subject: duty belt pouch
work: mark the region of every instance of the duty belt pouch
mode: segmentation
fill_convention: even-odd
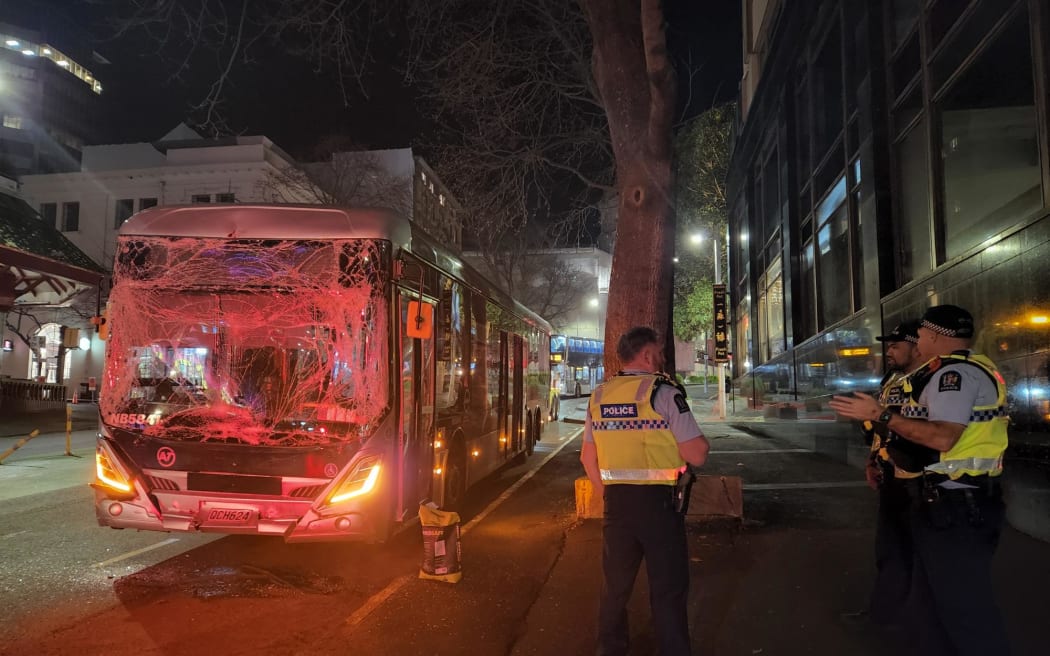
[[[922,479],[922,489],[923,509],[932,527],[939,529],[949,528],[952,524],[951,509],[946,501],[944,492],[925,475]]]
[[[983,525],[984,521],[983,515],[977,501],[975,491],[967,488],[963,493],[965,500],[968,513],[969,522],[971,526],[976,527]]]

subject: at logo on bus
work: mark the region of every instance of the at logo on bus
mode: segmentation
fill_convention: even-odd
[[[173,466],[176,460],[176,454],[174,450],[169,447],[166,446],[159,448],[156,454],[156,458],[159,465],[166,468]]]
[[[637,404],[600,404],[601,417],[606,419],[611,418],[634,418],[638,417]]]

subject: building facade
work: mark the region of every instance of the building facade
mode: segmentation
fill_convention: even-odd
[[[85,147],[80,170],[75,172],[22,176],[22,193],[39,212],[44,221],[58,228],[79,248],[108,270],[112,268],[117,231],[124,220],[139,211],[157,205],[283,201],[316,202],[288,190],[283,183],[285,170],[295,166],[294,161],[265,136],[251,136],[205,139],[184,125],[180,125],[156,142],[91,146]]]
[[[881,345],[873,339],[934,304],[953,303],[972,310],[979,328],[975,349],[998,362],[1010,389],[1010,412],[1017,442],[1045,442],[1050,421],[1050,252],[1050,25],[1050,6],[1040,0],[911,0],[816,0],[798,3],[744,1],[745,75],[730,171],[731,292],[734,308],[734,369],[742,392],[756,402],[801,401],[816,411],[831,394],[876,387],[883,373]]]
[[[72,43],[52,43],[47,33],[0,21],[0,174],[14,177],[28,174],[78,170],[85,144],[100,142],[103,130],[101,120],[103,85],[90,69],[102,67],[108,62],[95,52]]]

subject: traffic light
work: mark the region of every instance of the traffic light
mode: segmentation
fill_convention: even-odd
[[[91,318],[90,322],[94,325],[100,340],[107,341],[109,334],[109,328],[105,311],[103,311],[100,316],[96,316]]]

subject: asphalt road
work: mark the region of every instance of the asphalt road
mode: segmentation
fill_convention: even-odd
[[[463,515],[465,579],[457,586],[417,580],[422,544],[417,530],[403,533],[386,545],[334,544],[289,545],[276,538],[120,531],[97,527],[91,504],[91,449],[79,448],[92,439],[90,431],[75,435],[74,443],[86,458],[63,457],[64,436],[45,436],[29,451],[0,468],[0,544],[5,555],[0,564],[0,654],[98,654],[301,653],[344,653],[347,639],[364,653],[461,653],[466,628],[478,653],[506,653],[559,553],[564,531],[575,519],[573,499],[551,481],[573,479],[579,472],[578,449],[562,448],[580,427],[563,423],[551,425],[527,464],[504,471],[474,487]],[[526,477],[517,490],[501,501],[501,494]]]

